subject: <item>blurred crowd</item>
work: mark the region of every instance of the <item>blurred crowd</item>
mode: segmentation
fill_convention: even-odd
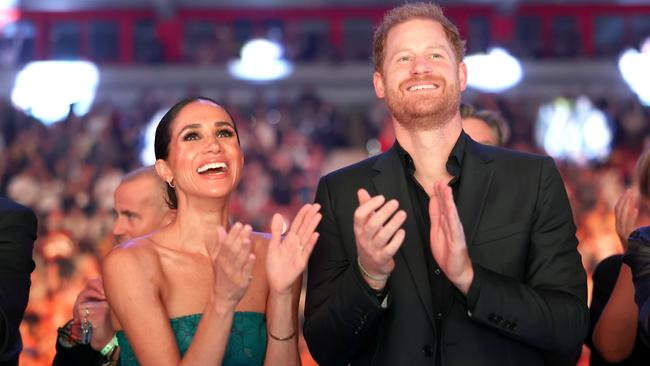
[[[23,365],[49,365],[53,358],[57,328],[69,320],[75,298],[86,282],[98,274],[101,258],[115,244],[111,229],[113,222],[113,193],[124,173],[140,166],[139,155],[145,144],[144,133],[151,118],[162,109],[166,109],[177,100],[157,93],[143,92],[130,108],[118,108],[109,101],[98,101],[86,116],[78,117],[71,113],[65,120],[47,126],[17,110],[6,100],[0,101],[0,193],[34,209],[39,218],[39,234],[34,255],[36,263],[29,304],[21,328],[24,345],[21,361]],[[246,161],[243,177],[232,205],[234,218],[251,224],[256,231],[267,231],[272,213],[279,212],[290,218],[303,203],[312,202],[319,177],[326,172],[387,148],[392,144],[389,117],[382,104],[335,106],[306,88],[296,99],[270,99],[261,94],[249,105],[236,105],[227,99],[219,101],[232,113],[237,124]],[[615,134],[613,153],[606,162],[579,165],[557,161],[562,172],[572,205],[585,267],[589,274],[600,260],[621,250],[614,224],[614,204],[629,184],[637,156],[648,143],[650,112],[635,100],[618,100],[614,98],[595,98],[595,103],[607,116]],[[479,108],[499,111],[509,123],[512,134],[507,146],[514,149],[543,153],[532,141],[538,105],[549,101],[526,99],[505,99],[491,94],[479,94],[466,101]]]

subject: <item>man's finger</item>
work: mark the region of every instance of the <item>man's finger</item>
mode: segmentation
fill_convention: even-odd
[[[383,226],[399,207],[398,201],[393,199],[384,204],[380,209],[373,213],[364,225],[363,234],[368,241],[372,240],[375,236],[382,228]]]
[[[400,210],[393,215],[390,219],[376,234],[373,241],[376,245],[383,247],[394,235],[404,222],[407,216],[405,210]]]
[[[399,229],[392,238],[389,242],[383,249],[383,254],[388,257],[393,258],[401,246],[404,241],[405,237],[405,229]]]
[[[371,199],[371,197],[369,193],[364,189],[362,188],[357,191],[358,201],[359,199],[359,205],[362,205]]]
[[[381,195],[374,197],[362,204],[355,210],[354,215],[354,225],[355,233],[359,234],[363,232],[363,227],[368,219],[372,213],[383,205],[385,200],[385,197]]]

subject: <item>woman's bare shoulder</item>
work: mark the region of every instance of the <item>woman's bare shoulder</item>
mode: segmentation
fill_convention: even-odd
[[[145,236],[130,240],[115,247],[110,251],[103,261],[105,269],[109,270],[113,269],[117,271],[125,270],[141,272],[152,270],[158,267],[159,259],[158,253],[155,249],[155,242],[152,241],[150,236]]]

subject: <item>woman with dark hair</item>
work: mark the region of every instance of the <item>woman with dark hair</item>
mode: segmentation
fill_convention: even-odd
[[[181,101],[169,110],[159,123],[155,137],[156,170],[161,178],[168,183],[168,204],[178,210],[175,221],[167,227],[146,236],[134,239],[116,248],[105,259],[103,267],[105,290],[121,350],[120,359],[123,365],[300,365],[297,347],[297,311],[301,276],[318,235],[314,230],[321,218],[318,205],[305,205],[299,211],[283,238],[283,218],[277,213],[271,220],[271,235],[252,232],[251,226],[231,222],[229,214],[230,197],[239,182],[244,161],[234,121],[227,111],[212,100],[205,98],[194,98]]]

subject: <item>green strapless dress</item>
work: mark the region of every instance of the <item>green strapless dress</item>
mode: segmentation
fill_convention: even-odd
[[[255,366],[262,365],[265,357],[267,339],[265,314],[256,312],[235,312],[232,326],[222,366]],[[185,354],[189,347],[196,331],[202,314],[192,314],[170,319],[171,324],[181,356]],[[125,335],[122,331],[118,331],[117,336],[120,352],[120,364],[124,366],[140,366]]]

